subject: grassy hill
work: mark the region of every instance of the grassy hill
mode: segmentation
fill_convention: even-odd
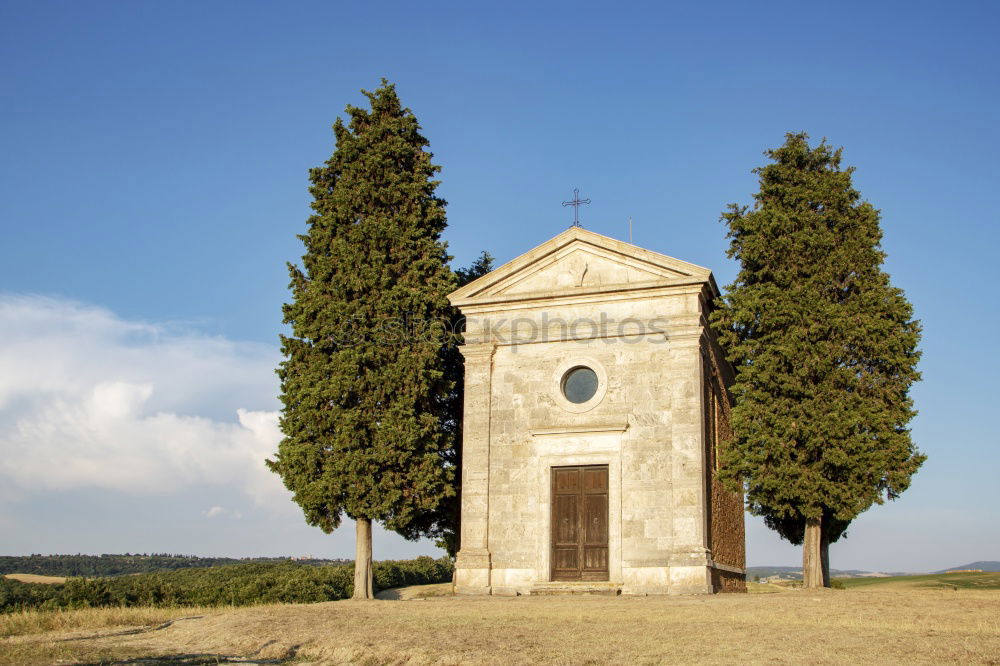
[[[923,575],[898,576],[875,578],[838,578],[847,589],[855,589],[859,588],[872,589],[894,588],[899,589],[954,589],[981,590],[1000,590],[1000,572],[986,572],[982,573],[929,574]]]

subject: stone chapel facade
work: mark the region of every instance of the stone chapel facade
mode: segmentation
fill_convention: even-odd
[[[742,496],[725,491],[715,479],[717,448],[728,439],[731,371],[706,320],[718,289],[710,270],[573,226],[556,237],[449,295],[466,317],[462,492],[460,549],[456,564],[455,590],[461,594],[537,594],[566,589],[631,594],[745,592],[745,546]]]

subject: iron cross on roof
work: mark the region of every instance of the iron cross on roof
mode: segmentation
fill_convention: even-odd
[[[573,188],[574,196],[572,200],[562,202],[562,206],[574,206],[574,221],[572,226],[581,227],[578,216],[579,206],[585,204],[589,204],[592,202],[589,198],[581,200],[579,197],[579,192],[578,188]]]

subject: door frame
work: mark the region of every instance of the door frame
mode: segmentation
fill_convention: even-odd
[[[608,465],[585,465],[581,466],[555,466],[550,468],[550,497],[556,496],[556,477],[560,470],[577,470],[580,486],[577,492],[570,495],[579,499],[576,511],[578,521],[577,530],[578,567],[580,579],[560,579],[560,582],[607,582],[610,576],[610,532],[608,528],[610,521],[610,469]],[[605,541],[604,545],[605,555],[605,570],[602,578],[586,578],[586,539],[587,529],[586,524],[588,516],[585,499],[588,494],[585,489],[586,485],[584,479],[588,469],[592,471],[600,470],[604,476],[604,491],[597,494],[605,497]],[[556,570],[552,559],[556,546],[553,528],[550,533],[550,558],[550,580],[555,581]],[[551,500],[550,504],[552,515],[550,526],[555,518],[555,502]],[[589,569],[590,574],[600,573],[599,570]]]
[[[574,437],[546,436],[544,444],[540,443],[537,472],[538,524],[543,528],[536,531],[536,581],[552,581],[551,553],[552,481],[551,467],[601,465],[607,465],[609,486],[608,499],[608,570],[609,582],[622,582],[622,569],[621,525],[622,521],[621,464],[621,439],[623,428],[619,431],[595,433],[586,439],[586,444]],[[570,454],[564,452],[570,443],[579,452]]]

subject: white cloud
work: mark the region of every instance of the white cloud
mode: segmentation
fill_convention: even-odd
[[[242,519],[242,513],[235,510],[231,510],[221,506],[216,505],[201,513],[208,518],[214,518],[227,515],[231,515],[237,519]]]
[[[288,499],[279,479],[265,468],[264,459],[275,451],[280,438],[275,408],[276,382],[273,370],[279,359],[275,347],[206,336],[165,326],[125,320],[104,309],[54,298],[0,295],[0,483],[23,492],[98,488],[145,494],[172,493],[188,487],[208,485],[239,489],[259,505]]]

